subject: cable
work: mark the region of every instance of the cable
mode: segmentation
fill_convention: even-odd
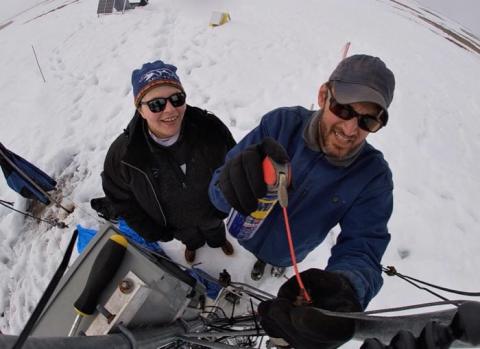
[[[259,327],[256,316],[255,317],[255,313],[252,300],[250,298],[250,304],[253,318],[255,325],[255,327],[257,330],[258,331],[260,327]]]
[[[130,345],[131,349],[137,349],[137,344],[134,336],[131,331],[124,326],[123,323],[119,323],[117,326],[118,330],[126,337]]]
[[[13,206],[14,204],[14,202],[11,202],[3,200],[0,199],[0,202],[6,204],[10,206]]]
[[[223,318],[228,318],[225,312],[222,307],[211,305],[213,306],[206,305],[204,306],[205,310],[207,308],[213,308],[214,310],[214,312],[207,312],[207,314],[214,314],[218,316],[215,311],[218,310],[220,310],[222,314],[225,317]]]
[[[13,207],[14,202],[9,202],[2,200],[0,200],[0,205],[1,205],[13,211],[21,214],[27,217],[29,217],[35,219],[35,220],[44,222],[58,228],[68,228],[68,225],[67,225],[63,222],[58,221],[57,219],[49,220],[43,219],[33,215],[27,212],[21,211],[14,208]]]
[[[405,281],[416,287],[429,293],[445,301],[449,301],[449,299],[438,294],[439,293],[434,292],[431,290],[425,287],[422,287],[409,280],[408,279],[401,276],[398,277],[402,278]]]
[[[470,292],[455,290],[443,287],[426,282],[397,272],[395,267],[391,266],[383,267],[382,265],[382,269],[387,275],[392,276],[397,276],[405,280],[405,281],[409,281],[406,279],[409,279],[428,286],[431,287],[447,292],[461,295],[477,297],[480,296],[480,292]]]
[[[234,282],[232,281],[229,285],[237,289],[241,289],[244,292],[255,298],[259,300],[264,300],[276,298],[273,295],[267,292],[245,283],[239,282]],[[251,288],[251,291],[247,290]],[[258,299],[258,298],[262,298],[263,299]]]

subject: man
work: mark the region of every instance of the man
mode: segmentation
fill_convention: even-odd
[[[389,106],[393,98],[395,81],[393,74],[379,58],[365,55],[355,55],[343,60],[320,88],[318,95],[319,111],[310,111],[301,107],[279,108],[266,114],[259,125],[228,153],[225,165],[217,170],[211,181],[209,191],[210,199],[218,209],[228,213],[232,208],[246,216],[257,209],[258,199],[266,194],[261,163],[266,155],[281,163],[290,162],[292,174],[288,190],[289,200],[288,211],[297,261],[301,261],[324,240],[330,230],[339,223],[341,230],[325,270],[311,269],[302,273],[306,288],[311,292],[314,306],[339,311],[357,311],[365,308],[382,284],[380,260],[391,238],[386,227],[393,208],[393,185],[391,171],[381,152],[366,142],[367,135],[378,131],[387,124]],[[350,322],[327,326],[314,315],[305,322],[303,317],[310,308],[306,307],[296,319],[292,314],[293,309],[299,310],[293,304],[299,293],[296,281],[292,279],[280,288],[277,301],[262,303],[259,309],[264,327],[271,336],[283,338],[296,347],[328,347],[329,333],[335,338],[333,348],[351,335],[352,326]],[[260,279],[267,263],[280,268],[292,265],[280,206],[276,205],[252,238],[239,242],[258,258],[252,271],[252,278]],[[321,324],[322,330],[315,326],[311,331],[301,332],[308,326]]]
[[[186,94],[173,65],[159,61],[147,63],[132,73],[133,94],[136,111],[126,130],[112,144],[107,154],[102,175],[102,183],[106,195],[111,201],[117,214],[123,217],[129,225],[148,241],[168,241],[175,238],[185,244],[185,260],[190,263],[194,262],[197,249],[206,243],[213,248],[220,247],[226,255],[233,255],[233,246],[226,239],[223,218],[226,216],[211,204],[208,197],[208,184],[215,169],[223,163],[226,154],[236,143],[225,125],[214,115],[198,108],[186,105]]]

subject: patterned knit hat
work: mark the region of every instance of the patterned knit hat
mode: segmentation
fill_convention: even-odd
[[[160,60],[143,64],[141,68],[137,69],[132,72],[132,81],[134,100],[137,107],[145,94],[154,87],[162,85],[169,85],[178,88],[182,91],[184,91],[179,78],[176,73],[177,68],[171,64],[167,64]]]

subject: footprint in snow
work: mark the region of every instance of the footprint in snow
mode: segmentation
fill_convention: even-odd
[[[409,249],[399,248],[397,251],[397,252],[399,256],[402,260],[407,258],[409,257],[411,253]]]

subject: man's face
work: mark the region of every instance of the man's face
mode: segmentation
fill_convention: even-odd
[[[186,109],[186,103],[180,106],[176,107],[172,105],[173,104],[168,99],[164,110],[156,113],[152,112],[147,104],[140,104],[138,110],[141,115],[146,121],[151,132],[156,136],[160,138],[168,138],[173,136],[179,132]],[[154,87],[143,97],[141,102],[143,103],[151,101],[157,98],[167,98],[182,91],[177,88],[172,86],[164,85],[162,86]]]
[[[329,110],[328,89],[325,83],[320,89],[318,99],[319,105],[324,111],[319,123],[319,141],[325,154],[339,160],[346,158],[357,150],[358,148],[367,137],[369,132],[358,127],[358,118],[355,117],[349,120],[343,120]],[[349,104],[358,114],[378,115],[378,107],[372,103],[365,103],[362,102]],[[336,92],[332,91],[333,95]]]

